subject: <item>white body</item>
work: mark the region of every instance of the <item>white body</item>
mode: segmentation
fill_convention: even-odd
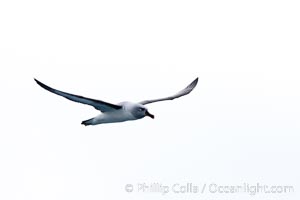
[[[107,123],[108,123],[122,122],[131,120],[135,120],[139,119],[135,117],[132,115],[132,110],[137,104],[129,102],[123,102],[118,104],[119,106],[120,104],[123,108],[119,110],[108,112],[107,112],[100,114],[94,118],[93,117],[92,124],[93,125]]]
[[[81,122],[85,125],[94,125],[107,123],[111,123],[122,122],[127,121],[140,119],[146,116],[146,109],[145,106],[142,105],[138,103],[126,102],[122,102],[118,104],[116,104],[122,107],[121,109],[109,111],[110,112],[105,112],[91,119]],[[140,111],[137,109],[141,109],[141,108],[145,109],[144,111]]]

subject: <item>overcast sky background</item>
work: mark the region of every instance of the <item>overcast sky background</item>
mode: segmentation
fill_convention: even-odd
[[[1,93],[0,176],[0,199],[42,200],[67,199],[79,200],[84,199],[131,199],[299,199],[300,175],[299,146],[300,92],[299,68],[300,42],[300,8],[299,1],[147,1],[1,1],[0,6],[0,89]],[[84,127],[79,123],[98,114],[94,108],[72,102],[43,90],[33,81],[33,77],[57,89],[114,103],[126,100],[136,101],[170,95],[183,88],[195,78],[199,77],[199,84],[191,94],[174,101],[148,104],[149,111],[155,115],[155,120],[148,118],[131,122]],[[144,182],[148,184],[157,182],[166,185],[192,183],[196,185],[215,183],[219,185],[263,184],[268,185],[293,185],[295,192],[286,194],[259,194],[252,196],[246,193],[234,194],[176,194],[144,193],[136,191],[136,184]],[[135,190],[128,194],[124,188],[126,184],[133,184]]]

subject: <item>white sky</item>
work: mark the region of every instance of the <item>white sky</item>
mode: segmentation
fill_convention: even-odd
[[[1,93],[0,168],[0,199],[42,200],[67,199],[109,199],[165,199],[299,199],[300,175],[299,146],[300,92],[299,68],[300,42],[300,5],[299,1],[147,1],[0,1],[0,89]],[[115,103],[126,100],[135,101],[164,96],[177,92],[199,75],[199,84],[191,94],[175,101],[152,104],[147,107],[156,117],[155,121],[148,118],[132,122],[84,127],[80,122],[99,114],[91,107],[74,103],[43,90],[34,83],[33,77],[61,90]],[[252,196],[246,193],[232,194],[211,193],[197,194],[165,194],[136,192],[137,183],[149,184],[157,182],[166,185],[192,183],[196,185],[215,183],[219,185],[263,184],[268,185],[292,185],[295,192],[283,194],[259,194]],[[131,194],[124,191],[125,184],[133,184],[134,190]]]

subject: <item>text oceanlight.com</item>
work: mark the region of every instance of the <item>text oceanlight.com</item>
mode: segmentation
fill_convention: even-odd
[[[159,183],[139,183],[135,184],[125,184],[125,191],[129,193],[133,192],[142,193],[159,193],[164,195],[169,193],[178,194],[203,194],[207,193],[214,194],[229,194],[246,193],[250,195],[265,194],[273,194],[290,193],[294,192],[294,187],[289,185],[269,185],[258,183],[255,184],[243,183],[239,185],[223,185],[215,183],[193,184],[195,183],[175,183],[170,185]]]

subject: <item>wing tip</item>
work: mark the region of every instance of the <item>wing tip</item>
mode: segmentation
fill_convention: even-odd
[[[42,83],[40,81],[35,78],[33,78],[36,83],[40,85]]]
[[[197,84],[199,79],[199,77],[198,77],[192,82],[196,82],[194,83]]]
[[[199,77],[197,77],[188,87],[193,89],[194,88],[195,88],[198,83]]]
[[[56,90],[46,85],[35,78],[34,77],[34,81],[41,87],[49,91],[53,92]]]
[[[39,85],[43,87],[44,84],[35,78],[34,77],[34,81]]]

